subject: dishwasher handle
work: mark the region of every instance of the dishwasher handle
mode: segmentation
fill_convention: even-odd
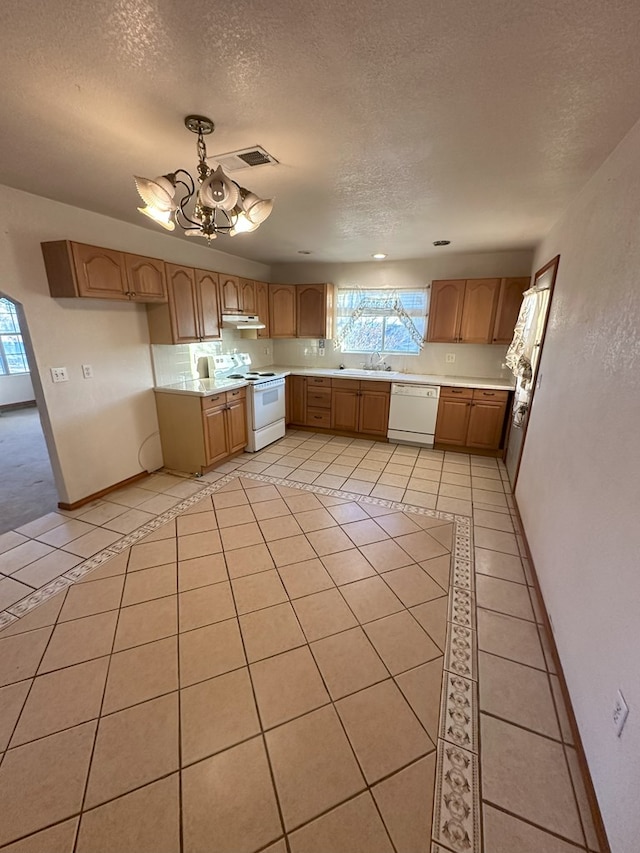
[[[438,399],[440,394],[440,386],[434,386],[410,384],[392,383],[391,388],[391,396],[402,396],[428,398]]]

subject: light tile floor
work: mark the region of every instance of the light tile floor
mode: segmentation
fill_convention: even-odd
[[[430,839],[453,524],[447,517],[399,511],[390,501],[474,518],[484,853],[598,851],[557,678],[543,630],[504,467],[493,459],[294,431],[261,453],[241,456],[197,482],[161,473],[72,513],[55,513],[0,537],[0,607],[20,614],[23,599],[62,590],[0,631],[0,849],[14,853],[234,851],[281,853],[417,853],[467,849],[453,822],[432,847]],[[292,487],[239,477],[123,550],[122,538],[229,472],[287,478]],[[315,486],[351,492],[348,501],[314,492]]]

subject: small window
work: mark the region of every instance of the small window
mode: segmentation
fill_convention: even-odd
[[[29,369],[24,348],[24,344],[14,304],[6,298],[0,298],[0,375],[29,373]]]
[[[426,323],[428,293],[426,289],[382,290],[362,290],[358,288],[344,288],[338,290],[336,302],[336,347],[347,353],[417,354],[423,346]]]

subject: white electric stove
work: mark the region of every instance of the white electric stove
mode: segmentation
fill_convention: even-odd
[[[209,376],[218,379],[243,379],[249,383],[247,390],[247,412],[248,444],[246,449],[250,452],[255,452],[285,436],[285,374],[264,370],[251,370],[251,357],[246,353],[235,353],[208,357]]]

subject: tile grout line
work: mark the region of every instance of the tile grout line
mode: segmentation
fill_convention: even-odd
[[[87,767],[84,787],[82,797],[80,804],[80,812],[73,849],[73,853],[76,853],[78,843],[80,836],[80,832],[82,820],[82,815],[85,810],[86,799],[88,791],[92,768],[94,758],[99,734],[100,724],[102,717],[102,712],[106,695],[112,659],[114,652],[120,616],[120,611],[124,594],[125,583],[123,583],[120,599],[120,606],[115,622],[111,644],[111,650],[108,657],[107,667],[100,705],[96,722],[92,746]],[[58,621],[62,608],[56,620],[56,628]]]
[[[235,619],[237,623],[247,671],[260,732],[259,734],[267,763],[272,788],[287,853],[291,853],[291,850],[277,787],[271,759],[262,722],[262,718],[253,680],[249,659],[247,653],[244,635],[242,630],[234,591],[225,558],[225,565],[234,606],[236,613]],[[268,846],[276,842],[270,841]]]

